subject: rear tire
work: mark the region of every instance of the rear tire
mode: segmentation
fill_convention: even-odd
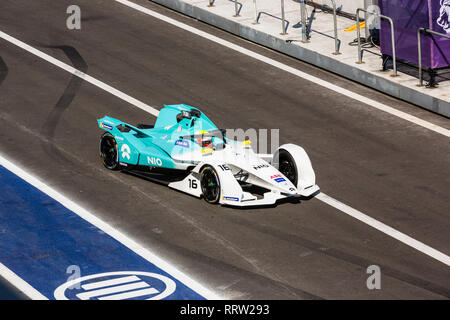
[[[105,167],[110,170],[119,170],[120,168],[119,160],[118,147],[117,143],[112,134],[106,131],[101,137],[99,145],[100,156]]]
[[[203,196],[204,200],[209,203],[214,204],[219,203],[221,190],[219,177],[215,169],[211,166],[207,165],[202,168],[200,172],[200,183]]]

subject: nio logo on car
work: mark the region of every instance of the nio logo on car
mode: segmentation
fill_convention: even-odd
[[[130,159],[130,155],[131,151],[130,148],[127,144],[123,144],[121,148],[122,156],[122,158],[125,158]]]
[[[133,299],[158,300],[163,299],[172,294],[176,288],[176,283],[170,278],[154,273],[135,271],[121,271],[117,272],[113,272],[96,274],[70,280],[57,288],[54,293],[54,297],[58,300],[118,300]]]
[[[102,122],[101,124],[100,122],[100,127],[106,129],[111,130],[114,128],[110,125],[106,124]]]
[[[147,156],[148,163],[154,165],[162,166],[162,160],[158,158],[154,157],[151,157]]]
[[[262,165],[257,165],[252,167],[256,170],[264,168],[267,168],[271,167],[267,164],[260,164]]]
[[[177,140],[175,143],[175,145],[180,146],[185,148],[189,148],[190,144],[189,146],[189,141],[183,140]]]

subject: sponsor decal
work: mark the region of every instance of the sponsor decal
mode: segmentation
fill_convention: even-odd
[[[54,291],[54,295],[57,300],[118,300],[133,299],[158,300],[166,298],[175,292],[176,284],[173,280],[160,274],[147,272],[133,271],[120,271],[118,272],[112,272],[102,273],[76,278],[65,283],[60,286]]]
[[[189,141],[185,140],[177,140],[175,143],[176,146],[180,146],[185,148],[189,148],[190,146]]]
[[[122,156],[122,158],[127,158],[128,160],[130,159],[130,155],[131,151],[130,148],[127,144],[123,144],[121,148]]]
[[[112,130],[113,128],[114,127],[105,123],[101,122],[100,125],[100,127],[105,129]]]
[[[439,16],[437,20],[437,24],[449,35],[450,35],[450,0],[441,0],[440,3],[441,7],[440,8]]]
[[[263,164],[259,165],[255,165],[252,167],[256,170],[264,168],[268,168],[271,167],[267,164]]]
[[[213,151],[213,149],[211,148],[204,148],[204,150],[203,148],[201,152],[204,154],[207,153],[212,153]]]
[[[234,201],[239,202],[239,198],[235,197],[222,196],[224,197],[222,198],[223,200]]]
[[[151,157],[147,156],[148,163],[153,165],[162,166],[162,160],[159,158],[155,157]]]
[[[270,177],[272,179],[278,183],[284,182],[287,180],[285,179],[280,175],[278,174],[276,175],[274,175]]]
[[[113,137],[117,140],[123,141],[124,139],[124,138],[117,136]]]

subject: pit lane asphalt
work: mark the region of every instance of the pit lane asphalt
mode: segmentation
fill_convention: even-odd
[[[0,53],[3,63],[0,73],[0,152],[51,185],[172,263],[223,297],[241,299],[335,299],[450,298],[449,267],[391,238],[315,199],[297,204],[283,204],[273,208],[242,210],[209,205],[200,200],[138,178],[105,170],[98,159],[98,140],[101,130],[97,128],[96,119],[106,114],[130,123],[153,123],[154,117],[5,41],[0,40]],[[29,44],[152,106],[180,103],[198,106],[221,128],[280,128],[280,143],[292,142],[303,146],[310,156],[317,175],[317,182],[325,193],[449,255],[450,178],[448,172],[450,163],[448,138],[371,108],[284,72],[111,1],[76,1],[82,10],[82,30],[72,32],[66,28],[66,9],[73,1],[45,1],[5,0],[0,11],[0,30]],[[242,40],[146,1],[135,1],[152,9],[298,68],[448,128],[448,120]],[[382,273],[382,290],[367,290],[367,266],[379,265]]]

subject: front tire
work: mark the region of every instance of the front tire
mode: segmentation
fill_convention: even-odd
[[[112,134],[106,131],[101,137],[99,145],[100,156],[105,167],[110,170],[119,170],[120,168],[119,160],[118,147],[117,143]]]
[[[200,180],[201,188],[204,200],[209,203],[214,204],[219,203],[221,190],[219,177],[215,169],[211,166],[207,165],[202,168],[200,172]]]
[[[278,171],[280,171],[283,175],[287,177],[294,186],[297,186],[298,180],[298,169],[294,159],[291,154],[287,151],[283,149],[279,149],[278,152],[279,161],[278,164]]]

